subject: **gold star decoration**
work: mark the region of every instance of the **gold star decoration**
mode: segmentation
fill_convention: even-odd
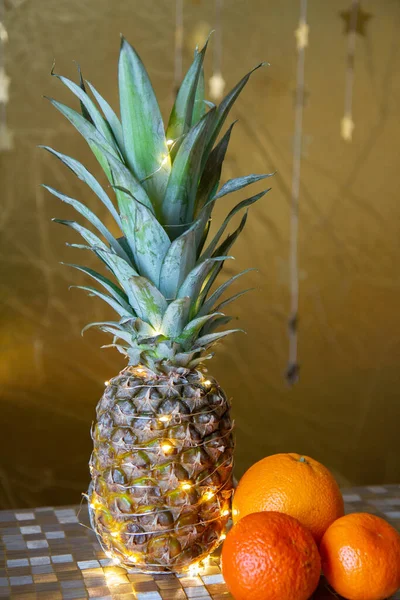
[[[357,12],[357,17],[355,27],[355,32],[363,37],[367,36],[366,35],[366,26],[369,21],[373,16],[373,15],[369,13],[362,10],[361,6],[359,6]],[[348,34],[352,31],[353,11],[350,7],[350,9],[346,11],[341,11],[339,14],[341,18],[344,22],[344,32],[342,33]]]
[[[297,44],[297,50],[301,50],[307,47],[308,45],[309,30],[309,26],[304,21],[300,21],[298,28],[295,31],[295,36]]]
[[[220,72],[216,73],[210,78],[209,83],[210,96],[213,100],[218,101],[222,99],[225,87],[225,81]]]
[[[353,131],[355,126],[351,115],[345,115],[342,120],[341,123],[341,132],[342,138],[346,141],[350,142],[352,139]]]
[[[4,69],[0,69],[0,103],[6,104],[8,102],[9,96],[8,91],[9,89],[10,79],[7,75]]]
[[[13,149],[13,137],[12,132],[8,129],[6,124],[4,123],[0,123],[0,151],[9,151]]]
[[[0,40],[2,43],[6,43],[8,40],[8,34],[6,29],[3,23],[0,20]]]

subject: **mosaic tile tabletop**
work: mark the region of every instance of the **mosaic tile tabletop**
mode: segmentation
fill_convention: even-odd
[[[56,599],[136,600],[227,600],[231,598],[220,572],[218,556],[213,556],[197,575],[188,574],[178,577],[171,575],[143,575],[132,569],[127,570],[114,565],[103,553],[94,534],[88,527],[87,506],[61,508],[46,507],[30,510],[0,511],[0,598],[21,599]],[[400,530],[400,485],[354,488],[343,490],[347,513],[365,511],[381,516]],[[339,597],[330,590],[322,579],[320,585],[312,600],[327,600]],[[400,592],[392,598],[400,600]]]

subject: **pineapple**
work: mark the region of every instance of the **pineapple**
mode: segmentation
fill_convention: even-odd
[[[216,380],[207,374],[203,363],[212,357],[212,345],[239,329],[218,330],[231,320],[221,310],[242,293],[221,301],[221,296],[244,271],[211,290],[231,248],[246,223],[247,211],[234,233],[223,236],[232,217],[261,198],[268,189],[240,202],[228,215],[212,239],[208,240],[212,208],[220,198],[271,175],[267,174],[233,178],[219,188],[221,170],[233,126],[216,142],[228,113],[252,73],[247,74],[217,107],[204,99],[203,65],[206,47],[198,51],[178,91],[166,129],[147,73],[135,50],[122,38],[119,63],[120,118],[79,70],[79,85],[51,71],[80,100],[80,113],[52,99],[48,99],[84,137],[104,171],[116,200],[112,201],[102,186],[79,161],[43,145],[85,182],[107,208],[120,233],[116,238],[92,211],[82,203],[50,187],[45,188],[72,207],[92,226],[91,230],[75,221],[53,219],[79,233],[86,243],[70,245],[94,251],[115,281],[85,266],[73,265],[102,287],[78,286],[109,304],[117,315],[117,320],[88,324],[114,336],[111,345],[128,358],[128,366],[108,382],[97,408],[97,420],[92,429],[93,451],[90,461],[91,483],[88,494],[91,523],[107,556],[146,572],[181,572],[213,551],[222,539],[230,514],[234,441],[230,402]]]

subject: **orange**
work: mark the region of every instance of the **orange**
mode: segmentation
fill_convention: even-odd
[[[244,475],[240,481],[233,499],[233,519],[235,523],[247,514],[262,511],[276,511],[288,514],[298,519],[300,523],[311,531],[318,544],[327,528],[338,518],[344,515],[344,505],[342,496],[338,485],[330,471],[317,461],[309,457],[293,453],[271,455],[254,464]]]
[[[242,519],[228,533],[222,549],[222,572],[229,590],[236,600],[308,600],[318,585],[321,565],[317,546],[310,532],[304,528],[296,519],[278,512],[261,512],[248,515]]]
[[[365,513],[354,513],[341,518],[334,522],[326,532],[321,542],[320,549],[323,572],[330,585],[340,594],[349,600],[382,600],[394,594],[400,586],[400,536],[396,530],[384,520],[376,516]]]

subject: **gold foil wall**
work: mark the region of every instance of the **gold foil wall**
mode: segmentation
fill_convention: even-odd
[[[235,337],[219,347],[211,370],[234,400],[237,429],[237,475],[259,458],[278,451],[294,451],[311,455],[333,469],[342,483],[374,483],[399,481],[400,285],[399,277],[400,183],[400,52],[399,47],[400,3],[393,0],[365,0],[361,7],[371,15],[365,37],[357,36],[354,99],[355,139],[348,145],[340,137],[340,121],[343,115],[347,37],[338,11],[349,10],[350,0],[309,1],[310,44],[306,51],[306,79],[299,243],[300,279],[300,382],[290,390],[284,380],[288,352],[287,317],[289,306],[288,253],[296,56],[294,32],[299,8],[296,1],[226,0],[223,13],[223,73],[229,87],[260,60],[268,60],[272,66],[254,74],[231,116],[238,119],[223,178],[276,170],[271,193],[251,210],[247,226],[235,248],[236,261],[227,265],[226,276],[255,265],[260,273],[249,275],[244,286],[258,289],[232,306],[248,334]],[[107,318],[109,314],[101,302],[67,286],[84,283],[84,276],[59,265],[58,261],[96,263],[90,255],[65,247],[65,241],[78,241],[70,231],[50,222],[52,217],[75,218],[74,212],[39,187],[41,181],[86,201],[104,218],[102,207],[60,163],[35,147],[44,143],[82,160],[97,175],[100,171],[81,137],[42,97],[43,93],[75,106],[73,97],[49,74],[54,57],[57,71],[75,78],[73,59],[80,61],[84,75],[117,107],[116,73],[120,31],[135,45],[147,65],[165,115],[170,104],[173,80],[174,4],[173,0],[84,0],[27,0],[6,11],[5,22],[9,35],[6,67],[11,80],[8,122],[14,137],[14,150],[0,153],[1,201],[0,366],[0,507],[75,503],[88,483],[87,463],[91,448],[89,429],[104,381],[125,365],[120,354],[98,347],[108,339],[91,330],[82,338],[79,331],[88,322]],[[190,62],[193,47],[213,25],[214,4],[211,0],[185,1],[185,68]],[[212,60],[207,63],[210,77]]]

